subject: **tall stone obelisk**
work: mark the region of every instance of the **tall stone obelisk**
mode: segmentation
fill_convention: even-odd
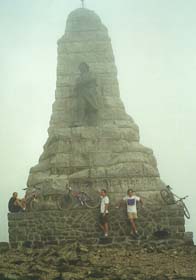
[[[48,131],[49,136],[44,146],[44,150],[37,165],[31,168],[28,180],[28,192],[38,187],[44,191],[63,191],[68,184],[79,190],[84,188],[88,191],[106,188],[112,198],[117,198],[126,192],[130,186],[141,195],[153,199],[159,195],[159,191],[165,184],[161,182],[157,166],[156,160],[151,149],[145,147],[139,143],[139,129],[133,120],[126,112],[120,97],[117,73],[111,42],[107,29],[102,23],[99,17],[91,10],[81,8],[72,12],[68,18],[65,32],[58,42],[58,56],[55,101]]]
[[[181,205],[173,204],[169,205],[161,199],[160,190],[164,190],[165,184],[161,182],[155,158],[151,149],[146,148],[139,143],[139,129],[130,116],[126,113],[122,102],[120,98],[116,67],[110,39],[106,28],[101,22],[100,18],[92,11],[82,8],[74,11],[68,17],[65,33],[58,42],[58,57],[55,101],[48,131],[49,135],[37,165],[31,168],[28,180],[27,197],[27,211],[20,213],[8,213],[10,246],[44,246],[50,244],[63,244],[69,242],[86,242],[90,244],[98,244],[100,240],[100,235],[97,218],[100,209],[89,208],[84,204],[78,203],[77,199],[72,198],[71,209],[68,205],[65,194],[68,186],[77,191],[83,190],[92,198],[96,198],[95,193],[102,188],[107,189],[110,199],[111,205],[126,194],[128,187],[133,189],[144,198],[145,205],[150,202],[144,209],[139,209],[138,230],[142,239],[147,240],[159,238],[166,238],[166,242],[181,242],[184,237],[185,228],[184,223],[184,209]],[[110,239],[114,244],[124,242],[131,245],[130,228],[124,211],[111,206],[110,211]],[[32,192],[36,190],[37,199],[33,200]]]

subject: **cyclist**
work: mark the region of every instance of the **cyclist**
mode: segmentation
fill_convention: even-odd
[[[100,213],[100,226],[104,233],[104,236],[107,237],[108,237],[109,226],[108,225],[109,205],[109,196],[108,198],[107,193],[105,189],[102,189],[100,193],[101,198]]]
[[[143,208],[143,203],[142,199],[138,196],[134,195],[134,193],[132,189],[128,189],[127,192],[127,197],[126,195],[123,199],[124,202],[126,202],[127,208],[127,212],[128,218],[130,222],[131,226],[131,235],[135,236],[133,237],[138,237],[138,234],[136,226],[135,221],[137,218],[137,202],[140,202],[142,205]],[[119,207],[118,205],[117,207]]]
[[[14,213],[19,212],[23,212],[24,210],[23,200],[19,199],[18,197],[18,193],[16,192],[14,192],[8,203],[8,208],[10,212]]]

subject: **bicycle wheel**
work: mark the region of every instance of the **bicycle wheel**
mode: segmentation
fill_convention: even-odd
[[[166,202],[168,204],[174,204],[175,202],[174,198],[172,194],[172,193],[167,190],[164,189],[160,191],[161,196],[164,202]]]
[[[190,215],[189,211],[184,203],[184,214],[187,219],[190,219]]]
[[[38,210],[39,206],[39,202],[38,199],[34,198],[31,198],[28,202],[28,208],[27,206],[28,211],[38,211],[39,209]]]
[[[63,209],[70,209],[72,206],[72,201],[73,203],[72,198],[70,195],[66,195],[64,196],[60,199],[58,201],[58,208],[62,210]]]
[[[87,207],[90,208],[95,208],[99,207],[100,203],[100,200],[98,196],[92,197],[91,197],[84,192],[82,192],[81,195],[82,200]]]
[[[181,199],[179,202],[178,200],[178,205],[181,205],[183,208],[184,214],[187,219],[190,219],[190,214],[188,209],[185,204]]]

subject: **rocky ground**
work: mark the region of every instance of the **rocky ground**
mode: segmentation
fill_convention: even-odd
[[[76,243],[68,244],[61,246],[50,246],[43,248],[29,248],[13,249],[1,248],[0,257],[0,280],[78,280],[84,279],[91,280],[93,279],[104,280],[168,280],[172,279],[179,280],[196,280],[196,246],[186,246],[182,245],[178,246],[167,245],[160,242],[159,244],[122,245],[106,244],[93,246]]]

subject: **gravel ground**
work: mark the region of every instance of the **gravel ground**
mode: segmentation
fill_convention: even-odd
[[[196,280],[196,246],[181,246],[175,247],[163,245],[149,245],[147,244],[138,246],[134,245],[107,245],[91,246],[75,243],[62,246],[50,246],[38,249],[28,248],[4,250],[0,255],[0,280],[69,280],[84,279],[91,280],[93,279],[108,280],[166,280],[174,279],[179,280]]]

